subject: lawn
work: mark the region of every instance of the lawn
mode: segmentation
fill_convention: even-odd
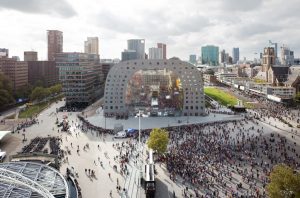
[[[19,118],[31,118],[42,111],[43,109],[47,107],[48,103],[46,102],[42,102],[44,103],[38,103],[40,104],[33,105],[27,108],[23,111],[22,110],[19,114]]]
[[[31,106],[26,108],[25,110],[20,112],[19,114],[19,118],[31,118],[36,115],[38,114],[48,106],[48,104],[50,105],[52,103],[63,98],[63,95],[58,95],[60,96],[57,96],[53,98],[48,102],[44,102],[37,104]]]
[[[237,98],[234,96],[220,89],[212,87],[205,87],[204,89],[204,93],[221,104],[225,106],[230,105],[236,105],[237,103]]]

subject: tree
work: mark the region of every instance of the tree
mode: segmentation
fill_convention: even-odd
[[[15,101],[12,95],[12,83],[10,79],[2,73],[0,73],[0,108],[5,107],[6,105],[14,103]]]
[[[283,198],[281,197],[288,198],[300,198],[300,173],[295,173],[295,171],[291,168],[289,166],[285,165],[281,164],[283,165],[276,165],[270,175],[270,182],[267,187],[267,191],[270,197],[273,198]]]
[[[150,136],[147,143],[148,147],[152,149],[157,152],[157,153],[162,154],[166,152],[168,143],[169,141],[168,132],[166,130],[162,129],[161,129],[156,128],[151,131]]]
[[[60,93],[62,89],[62,85],[61,84],[58,84],[54,85],[50,87],[49,88],[50,93],[53,94]]]
[[[0,72],[0,89],[4,89],[7,90],[11,95],[12,93],[12,82],[7,76]]]
[[[14,96],[16,99],[23,98],[23,99],[26,98],[26,99],[29,98],[30,95],[32,91],[32,86],[29,84],[25,86],[23,86],[17,90],[16,91],[14,94]]]
[[[34,88],[30,96],[30,98],[32,101],[36,100],[40,101],[46,98],[46,97],[50,96],[50,91],[46,88],[41,87],[37,87],[35,88]]]

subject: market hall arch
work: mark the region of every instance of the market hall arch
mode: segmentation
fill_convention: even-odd
[[[128,115],[129,112],[125,102],[127,86],[129,81],[136,72],[140,70],[158,70],[167,69],[174,72],[178,77],[181,81],[183,94],[184,95],[183,102],[182,115],[187,116],[199,116],[205,114],[205,99],[204,95],[202,73],[193,65],[189,63],[176,59],[161,60],[151,59],[146,60],[136,60],[124,61],[117,64],[112,67],[107,76],[105,85],[104,100],[103,108],[105,116]]]

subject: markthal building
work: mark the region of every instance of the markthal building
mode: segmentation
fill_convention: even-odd
[[[121,118],[135,115],[140,109],[145,114],[149,116],[199,116],[204,115],[205,109],[205,103],[203,87],[202,73],[193,65],[175,58],[165,60],[133,60],[120,62],[111,69],[106,79],[104,109],[105,116],[116,116]]]

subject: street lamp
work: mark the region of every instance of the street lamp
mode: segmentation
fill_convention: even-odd
[[[141,188],[141,184],[142,172],[142,154],[141,139],[141,110],[139,110],[139,169],[140,173],[139,180],[138,185],[139,183],[139,188]],[[139,193],[141,193],[141,189],[139,189]]]

